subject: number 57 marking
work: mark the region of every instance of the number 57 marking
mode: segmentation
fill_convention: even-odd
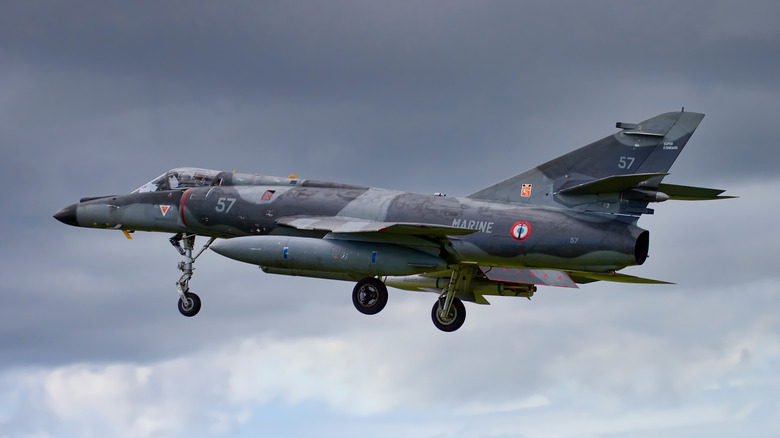
[[[233,198],[219,197],[215,209],[216,212],[224,213],[228,213],[236,201],[237,199]]]
[[[634,163],[635,159],[635,157],[627,156],[620,156],[618,164],[618,168],[623,169],[630,169]]]

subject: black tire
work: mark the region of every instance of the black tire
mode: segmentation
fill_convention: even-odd
[[[381,311],[387,303],[388,297],[387,288],[383,282],[373,277],[369,277],[361,280],[357,283],[353,290],[352,298],[355,308],[363,314],[372,315]]]
[[[439,329],[445,332],[452,332],[459,329],[464,324],[466,316],[465,306],[460,299],[454,297],[450,310],[449,315],[445,318],[440,315],[439,309],[444,307],[444,298],[441,298],[434,303],[431,314],[434,325]]]
[[[198,313],[201,308],[201,301],[198,295],[194,293],[189,292],[185,292],[185,296],[187,299],[186,303],[180,298],[178,302],[178,308],[181,314],[185,316],[190,317],[194,316]]]

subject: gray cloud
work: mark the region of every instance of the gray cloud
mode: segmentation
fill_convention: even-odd
[[[98,5],[87,2],[8,2],[0,6],[0,168],[8,184],[2,194],[0,282],[0,436],[242,436],[264,431],[274,435],[393,436],[691,436],[776,436],[778,336],[776,263],[780,242],[771,230],[778,184],[774,126],[779,109],[777,4],[757,2],[615,3],[331,2],[327,4],[144,2]],[[663,203],[639,224],[651,230],[651,259],[628,273],[677,282],[675,286],[592,284],[575,291],[545,288],[530,301],[496,297],[491,306],[470,306],[466,327],[447,336],[430,325],[431,296],[392,291],[387,310],[372,318],[356,313],[349,302],[352,284],[273,276],[207,252],[198,263],[192,287],[205,300],[202,314],[187,320],[175,311],[178,255],[162,235],[136,233],[132,242],[113,232],[66,228],[50,215],[80,197],[129,191],[172,167],[185,165],[322,179],[429,193],[467,194],[613,132],[616,120],[633,122],[682,107],[708,114],[673,170],[669,182],[727,188],[741,199],[709,203]]]

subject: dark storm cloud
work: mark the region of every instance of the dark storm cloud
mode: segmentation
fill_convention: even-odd
[[[560,106],[559,98],[595,82],[600,88],[616,78],[671,81],[694,77],[705,83],[769,83],[778,69],[770,54],[777,35],[744,35],[713,37],[715,24],[692,3],[682,8],[673,3],[650,6],[614,5],[609,8],[573,8],[566,4],[535,4],[509,3],[494,8],[472,3],[452,3],[434,8],[408,2],[313,4],[290,7],[280,4],[181,4],[162,2],[104,5],[56,3],[49,7],[24,3],[5,7],[2,30],[6,52],[21,63],[31,62],[40,67],[109,75],[121,85],[145,82],[164,98],[201,100],[225,93],[233,99],[298,99],[304,101],[379,101],[388,106],[445,107],[455,103],[466,104],[478,98],[493,105],[517,107],[516,98],[526,96],[525,105],[539,110],[540,105]]]
[[[771,15],[774,4],[742,6],[664,3],[643,6],[614,4],[600,8],[552,4],[495,3],[490,7],[468,2],[424,6],[417,3],[346,3],[299,5],[236,3],[231,5],[159,3],[109,4],[20,2],[4,4],[0,27],[7,93],[2,111],[3,171],[13,181],[24,181],[7,219],[15,224],[44,223],[53,233],[57,228],[48,215],[77,197],[127,191],[173,166],[192,165],[260,172],[283,175],[300,170],[313,177],[420,191],[448,191],[464,194],[608,134],[616,120],[637,121],[693,100],[691,109],[709,113],[673,172],[679,182],[710,184],[775,175],[777,152],[766,135],[778,108],[777,59],[767,55],[778,41],[778,31],[760,15]],[[46,190],[28,181],[32,169],[45,181]],[[365,156],[365,164],[355,165],[352,156]]]
[[[734,180],[736,173],[770,174],[775,170],[757,152],[777,158],[756,134],[776,109],[778,62],[771,54],[779,35],[770,24],[752,17],[765,11],[753,5],[735,7],[697,3],[576,7],[566,3],[525,4],[516,2],[484,5],[467,2],[425,6],[414,3],[338,3],[299,5],[236,3],[229,6],[213,4],[144,3],[101,5],[88,3],[6,4],[0,29],[11,88],[24,91],[10,96],[15,109],[6,119],[49,142],[63,137],[73,152],[110,163],[118,151],[136,150],[128,164],[140,164],[139,156],[159,156],[172,167],[175,156],[196,151],[214,163],[207,150],[217,148],[259,163],[268,161],[267,148],[289,149],[307,172],[323,164],[364,184],[393,186],[393,178],[368,179],[371,173],[345,166],[343,157],[358,153],[419,177],[424,191],[444,189],[428,179],[432,168],[445,166],[460,174],[474,171],[462,164],[464,156],[474,157],[482,168],[494,167],[495,173],[473,175],[473,183],[462,182],[462,195],[612,132],[615,119],[628,117],[634,121],[683,106],[710,114],[702,128],[713,119],[730,127],[707,146],[729,156],[728,165],[704,157],[718,156],[709,151],[689,169],[695,173],[714,172]],[[493,156],[525,156],[529,165],[497,160]],[[97,117],[117,127],[96,132],[92,127]],[[450,175],[445,187],[461,184]],[[316,177],[335,179],[318,168]],[[766,96],[765,106],[754,106],[759,97]],[[73,127],[83,129],[68,139]],[[275,173],[265,168],[245,170]],[[415,184],[399,187],[415,191]]]
[[[696,2],[645,3],[399,2],[257,3],[131,2],[6,2],[0,5],[0,169],[12,190],[3,190],[0,269],[0,368],[0,435],[63,430],[134,436],[190,434],[184,420],[198,418],[201,434],[262,428],[263,409],[300,417],[315,412],[313,425],[350,423],[359,436],[378,421],[409,436],[434,435],[444,423],[461,434],[550,436],[548,426],[570,418],[579,430],[559,426],[551,436],[651,433],[648,417],[686,437],[699,420],[704,430],[770,427],[776,358],[777,239],[771,232],[779,154],[773,134],[780,107],[778,5],[774,2]],[[681,107],[708,114],[674,168],[669,182],[721,186],[744,198],[728,204],[660,204],[656,214],[639,222],[652,231],[651,260],[629,273],[679,283],[667,288],[596,284],[575,291],[543,290],[532,301],[496,299],[490,307],[469,306],[469,320],[462,330],[447,337],[430,327],[431,296],[392,291],[387,311],[370,319],[350,308],[348,283],[271,276],[208,252],[198,262],[192,285],[205,301],[199,318],[181,319],[175,309],[176,251],[159,235],[138,232],[130,243],[118,232],[66,228],[50,215],[79,197],[129,191],[172,167],[187,165],[314,178],[425,192],[468,193],[614,132],[614,121],[635,122]],[[193,372],[212,387],[187,385]],[[84,412],[105,413],[97,426]]]
[[[146,77],[192,90],[207,85],[201,92],[212,93],[232,89],[234,94],[253,97],[297,97],[305,100],[391,97],[402,91],[405,98],[426,90],[414,100],[420,103],[462,98],[451,89],[455,87],[469,95],[480,91],[505,89],[514,80],[532,79],[535,84],[579,87],[603,74],[671,80],[694,75],[707,83],[770,82],[778,68],[770,53],[778,33],[729,23],[721,34],[722,20],[739,20],[752,6],[735,7],[735,16],[714,16],[699,4],[656,3],[651,5],[612,5],[606,8],[575,8],[566,3],[525,4],[516,2],[490,7],[469,2],[452,2],[430,8],[413,2],[376,3],[350,2],[298,5],[244,3],[228,5],[155,2],[95,6],[90,3],[55,3],[50,8],[26,3],[5,7],[3,33],[8,53],[42,65],[101,72],[123,79]]]

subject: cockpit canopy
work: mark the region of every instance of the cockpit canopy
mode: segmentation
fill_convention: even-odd
[[[207,186],[219,184],[218,178],[220,171],[199,168],[184,167],[172,169],[133,191],[133,193],[153,192],[158,191],[171,190],[183,188]]]

